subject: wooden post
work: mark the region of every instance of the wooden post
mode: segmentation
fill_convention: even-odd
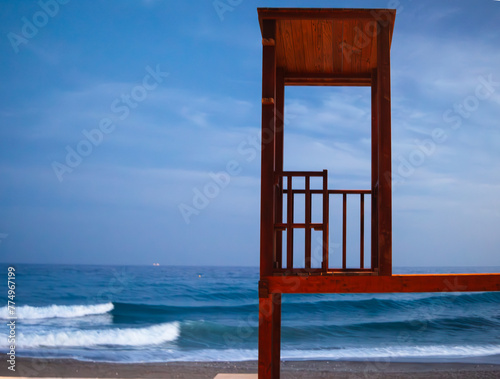
[[[259,346],[258,375],[259,379],[280,379],[280,358],[281,336],[281,293],[271,293],[268,291],[267,282],[261,282],[259,286]],[[266,344],[260,344],[265,337]]]
[[[377,77],[377,71],[375,68],[372,72],[371,93],[371,111],[372,115],[371,136],[371,218],[371,266],[372,270],[378,269],[379,265],[378,246],[378,208],[377,195],[378,189],[379,171],[378,156],[379,152],[378,137],[378,130],[379,126],[378,121],[378,103],[377,98],[378,94]]]
[[[281,293],[273,293],[272,296],[273,307],[272,320],[273,325],[272,334],[272,379],[280,379],[280,363],[281,341]]]
[[[282,176],[284,156],[284,97],[285,93],[284,74],[284,70],[281,68],[277,68],[276,75],[276,118],[275,139],[275,172],[278,176],[278,188],[275,195],[276,210],[275,223],[282,223],[283,219],[283,180]],[[283,249],[282,244],[283,232],[280,230],[276,232],[276,242],[275,255],[276,253],[275,265],[279,268],[283,268]]]
[[[270,275],[272,274],[274,253],[274,215],[275,211],[274,204],[274,199],[275,139],[275,104],[276,76],[275,35],[276,24],[274,20],[264,20],[263,33],[263,66],[262,89],[262,133],[261,174],[261,227],[260,256],[261,260],[260,271],[261,277]]]
[[[391,173],[391,110],[390,55],[390,33],[388,25],[383,25],[379,20],[378,24],[377,47],[377,83],[378,126],[378,144],[379,148],[378,155],[378,191],[377,195],[378,213],[378,244],[379,266],[379,275],[392,275],[392,216]]]
[[[272,379],[273,369],[273,312],[273,306],[272,295],[268,293],[268,294],[264,296],[259,294],[259,330],[258,353],[258,379]]]
[[[277,68],[276,73],[276,94],[275,139],[275,173],[279,174],[279,188],[276,192],[275,197],[276,205],[276,222],[280,224],[283,220],[283,178],[282,178],[284,154],[284,98],[285,94],[284,73],[283,69]],[[272,298],[273,307],[272,320],[272,378],[279,379],[280,375],[281,330],[281,293],[273,293]],[[283,259],[282,242],[282,231],[277,231],[276,236],[275,261],[278,268],[282,268]]]
[[[260,246],[260,266],[261,286],[265,277],[272,275],[273,265],[275,258],[275,233],[274,229],[275,219],[275,183],[274,179],[275,167],[276,84],[276,53],[275,49],[276,27],[276,21],[272,19],[263,20],[262,37],[263,49],[262,94],[262,142],[261,165],[261,223]],[[275,361],[273,339],[276,322],[274,315],[273,295],[268,293],[264,288],[259,288],[259,344],[258,371],[259,379],[272,379],[273,365]]]

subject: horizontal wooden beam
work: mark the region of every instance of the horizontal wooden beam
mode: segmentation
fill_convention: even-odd
[[[260,282],[266,282],[269,293],[374,293],[429,292],[457,292],[500,291],[500,274],[443,274],[372,276],[350,276],[339,274],[325,276],[320,275],[300,276],[292,275],[263,277]]]
[[[327,192],[330,194],[371,194],[371,190],[328,190]],[[295,194],[304,194],[306,190],[300,189],[294,189],[291,191]],[[325,191],[321,190],[313,189],[309,191],[311,192],[309,193],[316,194],[321,194]],[[289,192],[288,188],[283,190],[284,194]]]
[[[340,19],[373,20],[395,20],[396,9],[380,9],[334,8],[258,8],[259,20],[268,19],[274,19],[278,20],[282,19],[291,20],[298,19],[303,20],[308,19],[312,20],[319,19]]]
[[[342,75],[336,74],[289,73],[285,75],[285,85],[294,86],[370,86],[372,81],[371,74],[350,74]]]

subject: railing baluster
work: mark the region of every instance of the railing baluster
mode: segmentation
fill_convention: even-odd
[[[364,194],[360,194],[360,268],[364,270]]]
[[[294,198],[292,186],[292,175],[287,175],[287,269],[293,269],[293,221],[294,205],[293,207]]]
[[[328,183],[327,170],[323,170],[323,174],[323,209],[323,259],[322,266],[323,272],[327,272],[329,268],[329,200]]]
[[[306,174],[305,179],[305,268],[310,270],[311,266],[311,226],[310,228],[311,220],[311,204],[310,181],[310,176]]]
[[[276,208],[275,213],[276,217],[275,222],[277,224],[282,224],[283,220],[283,176],[279,174],[278,179],[278,183],[275,188],[276,194],[275,193]],[[275,243],[276,255],[275,268],[282,269],[283,267],[283,229],[276,229],[276,236]]]
[[[346,233],[347,227],[346,223],[347,223],[346,217],[347,199],[347,195],[345,192],[343,195],[343,223],[342,234],[343,232],[342,239],[342,265],[343,269],[346,269]]]

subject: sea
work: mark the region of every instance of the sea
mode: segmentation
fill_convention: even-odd
[[[9,352],[10,317],[15,317],[15,351],[17,357],[69,358],[86,361],[127,362],[216,361],[240,361],[257,359],[258,325],[258,268],[238,267],[106,266],[60,265],[36,265],[20,264],[12,266],[0,265],[3,305],[0,309],[0,348],[3,354]],[[442,292],[411,294],[333,294],[283,295],[282,318],[282,360],[359,360],[500,363],[500,292],[461,293]],[[395,268],[395,273],[480,272],[499,272],[500,268],[441,268]],[[15,290],[13,296],[14,307],[8,308],[8,268],[13,266]]]

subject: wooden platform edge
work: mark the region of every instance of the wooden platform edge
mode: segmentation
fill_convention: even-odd
[[[262,278],[260,282],[267,289],[268,293],[388,293],[435,292],[467,292],[500,291],[500,273],[492,274],[427,274],[405,275],[373,276],[344,276],[340,275],[324,276],[269,276]]]

